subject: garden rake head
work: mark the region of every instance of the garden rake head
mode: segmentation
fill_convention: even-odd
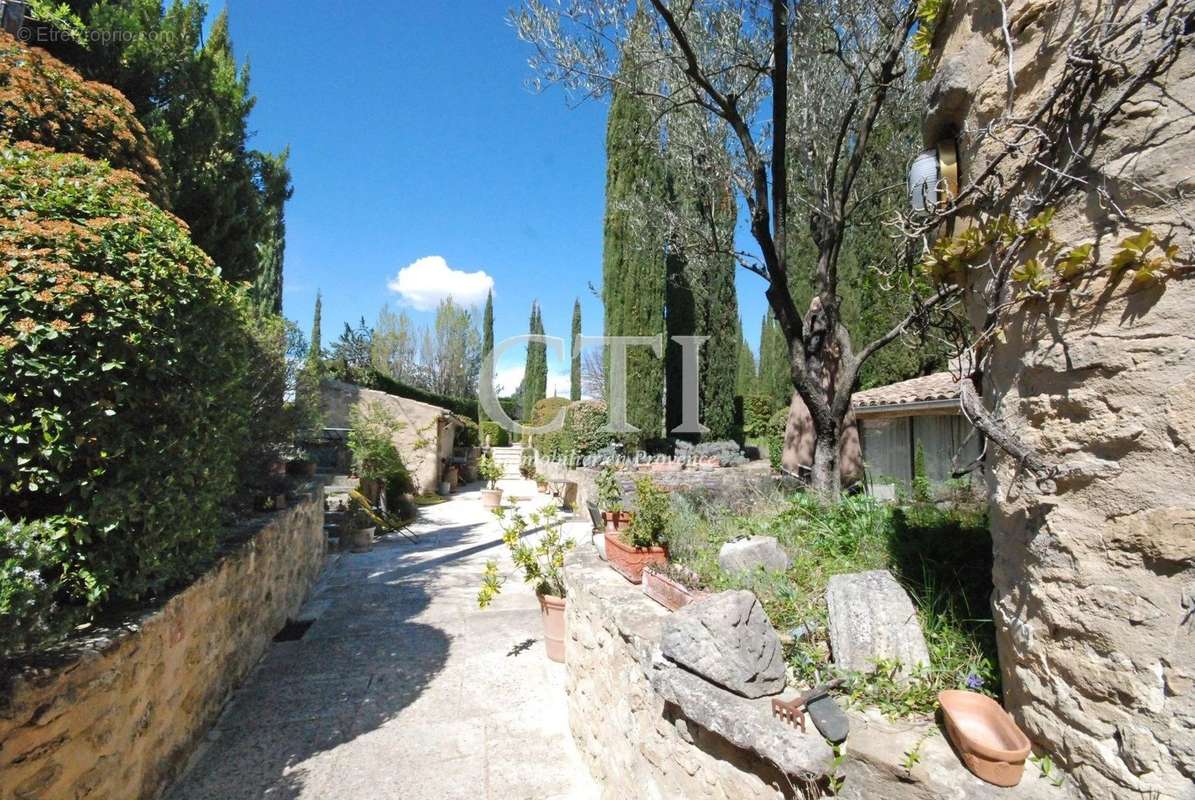
[[[794,700],[786,701],[776,698],[772,699],[772,710],[773,716],[788,724],[798,728],[802,733],[806,732],[805,719],[807,704],[824,696],[831,690],[842,686],[844,682],[840,677],[824,684],[817,686]]]

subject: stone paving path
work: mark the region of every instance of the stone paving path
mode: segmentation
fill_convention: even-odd
[[[166,796],[171,800],[238,800],[242,798],[401,799],[405,800],[597,798],[598,791],[577,754],[568,731],[563,666],[546,660],[536,597],[514,574],[494,518],[481,508],[477,490],[456,494],[450,502],[422,509],[415,545],[390,536],[367,554],[342,554],[325,572],[307,604],[319,617],[299,641],[275,642],[230,703],[182,779]],[[487,611],[476,608],[476,593],[485,560],[496,557],[511,576],[501,595]],[[586,524],[570,523],[565,530],[579,539],[586,535]],[[524,482],[512,482],[510,489],[534,495]]]

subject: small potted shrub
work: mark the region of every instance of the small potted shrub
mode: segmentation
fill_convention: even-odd
[[[627,529],[631,523],[633,514],[624,510],[622,493],[615,469],[610,466],[605,466],[599,473],[596,481],[598,505],[605,525],[606,532],[613,534]]]
[[[645,565],[642,574],[642,583],[644,594],[670,610],[675,611],[708,594],[699,576],[688,568],[673,562],[669,562],[663,565],[652,563]]]
[[[541,493],[546,493],[548,488],[548,478],[543,473],[537,472],[534,475],[534,479],[537,489]]]
[[[353,552],[368,552],[372,547],[373,539],[376,526],[374,520],[366,510],[358,505],[354,505],[349,511],[347,519],[341,526],[345,536],[341,546],[346,546]]]
[[[503,471],[488,452],[481,460],[478,466],[478,472],[481,478],[486,481],[487,487],[481,490],[482,507],[495,509],[501,506],[503,491],[497,487],[497,481],[503,477]]]
[[[533,585],[540,604],[547,656],[553,661],[564,662],[564,651],[566,590],[563,581],[563,567],[565,554],[574,547],[574,541],[563,538],[557,507],[550,504],[524,518],[518,510],[495,509],[503,530],[503,540],[510,551],[515,566],[521,570],[526,583]],[[497,561],[489,560],[486,565],[478,595],[478,606],[485,609],[502,590],[504,578],[499,575]],[[543,527],[538,542],[525,542],[523,537],[529,527]]]
[[[634,584],[641,583],[644,566],[652,563],[662,565],[667,564],[667,552],[665,538],[670,511],[668,494],[655,485],[649,477],[644,476],[636,480],[637,508],[628,528],[619,532],[606,534],[606,550],[609,564]]]

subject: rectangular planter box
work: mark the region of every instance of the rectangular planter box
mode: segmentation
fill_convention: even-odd
[[[671,611],[675,611],[691,603],[708,595],[708,592],[690,589],[672,578],[649,567],[642,571],[642,585],[644,593],[650,598]]]
[[[638,584],[642,581],[642,574],[645,566],[653,563],[662,565],[667,562],[667,549],[663,547],[640,548],[632,546],[622,542],[618,534],[607,533],[605,537],[606,541],[606,553],[609,564],[617,571],[633,583]]]

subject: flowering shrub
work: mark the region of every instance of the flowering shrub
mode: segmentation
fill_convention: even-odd
[[[213,554],[222,520],[222,506],[236,490],[238,465],[254,441],[250,423],[254,399],[250,371],[256,356],[255,339],[243,292],[222,280],[208,258],[190,242],[186,228],[140,193],[133,175],[76,155],[62,155],[25,143],[0,146],[0,432],[0,515],[10,520],[39,520],[63,516],[77,520],[57,531],[53,551],[54,566],[42,569],[74,603],[139,599],[186,579]]]
[[[147,133],[135,116],[133,107],[121,93],[107,85],[84,80],[77,72],[40,49],[27,47],[6,33],[0,32],[0,131],[13,140],[34,142],[60,152],[76,152],[98,160],[106,160],[114,167],[131,170],[144,182],[144,187],[160,205],[165,195],[162,171]]]

